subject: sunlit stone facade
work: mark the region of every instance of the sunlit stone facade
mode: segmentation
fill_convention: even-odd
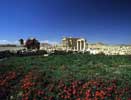
[[[68,37],[70,38],[66,37],[62,39],[62,45],[64,50],[69,50],[78,51],[82,51],[86,50],[86,40],[83,38],[76,38]]]

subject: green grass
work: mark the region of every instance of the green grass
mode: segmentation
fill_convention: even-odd
[[[61,79],[65,79],[65,80],[73,77],[75,79],[97,78],[100,77],[108,79],[116,78],[117,79],[123,80],[127,80],[131,82],[131,56],[110,56],[98,55],[80,54],[68,54],[66,55],[52,55],[47,57],[41,56],[20,57],[12,57],[4,61],[0,62],[0,64],[9,66],[7,67],[9,68],[0,68],[0,72],[4,71],[13,70],[18,70],[16,69],[20,67],[24,68],[25,73],[32,68],[36,68],[40,69],[41,72],[44,72],[48,75],[52,77],[57,80]]]

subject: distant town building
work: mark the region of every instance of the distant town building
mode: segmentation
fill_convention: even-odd
[[[97,54],[102,52],[106,55],[131,55],[131,46],[129,45],[109,45],[101,43],[97,43],[93,44],[88,44],[88,48],[87,51],[88,51],[92,54]]]
[[[53,46],[51,44],[47,43],[41,43],[40,45],[40,49],[47,50],[53,48]]]

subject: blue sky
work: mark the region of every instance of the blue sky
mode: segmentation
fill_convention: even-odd
[[[43,41],[56,42],[60,42],[61,38],[65,36],[74,37],[82,37],[86,38],[88,42],[92,43],[99,42],[103,42],[109,44],[131,44],[131,0],[0,0],[0,43],[17,43],[18,38],[22,38],[26,39],[30,37],[36,37],[38,40]]]

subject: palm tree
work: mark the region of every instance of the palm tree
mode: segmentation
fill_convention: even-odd
[[[21,38],[19,41],[21,46],[25,45],[24,44],[24,40]]]

